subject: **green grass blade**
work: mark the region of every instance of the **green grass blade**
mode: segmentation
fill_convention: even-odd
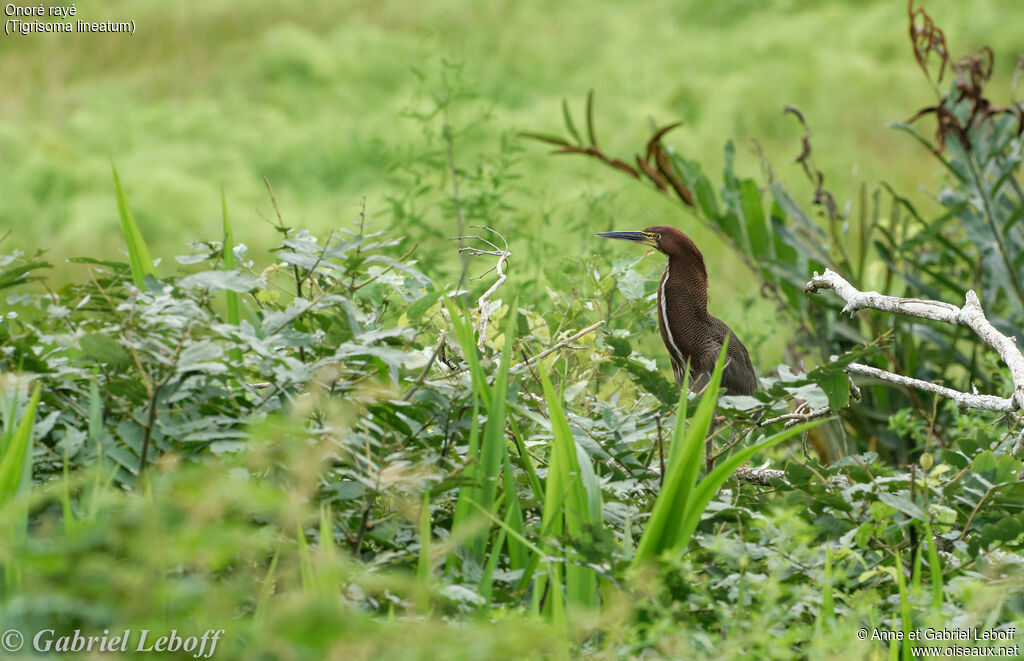
[[[688,403],[689,389],[689,370],[684,371],[684,381],[681,390],[680,400],[677,409],[676,423],[673,429],[673,436],[669,451],[668,463],[665,470],[669,471],[671,467],[681,454],[681,448],[685,445],[681,442],[676,442],[677,438],[682,439],[687,426]]]
[[[551,461],[549,465],[544,506],[542,516],[542,528],[556,535],[561,531],[559,521],[564,518],[566,532],[573,538],[580,538],[587,526],[596,526],[600,524],[600,497],[596,485],[596,477],[593,478],[597,499],[596,507],[592,506],[580,465],[580,458],[562,404],[561,397],[556,394],[547,374],[549,370],[545,366],[539,371],[545,398],[547,402],[553,435]],[[569,604],[593,607],[597,606],[597,576],[594,570],[574,562],[568,562],[565,567],[566,595]]]
[[[525,535],[525,525],[523,513],[515,484],[515,480],[509,455],[506,454],[503,478],[506,509],[505,522],[523,538]],[[525,568],[528,561],[528,550],[517,538],[510,536],[507,539],[510,569],[517,570]]]
[[[329,503],[322,503],[320,509],[320,517],[319,526],[320,538],[320,548],[322,553],[329,557],[333,557],[336,551],[336,548],[333,531],[331,507]]]
[[[296,524],[297,543],[300,565],[300,573],[301,581],[304,591],[309,594],[313,594],[316,583],[313,565],[304,531],[301,523]]]
[[[541,559],[547,558],[546,552],[524,536],[517,532],[508,524],[497,517],[492,513],[482,508],[480,504],[470,498],[466,501],[470,506],[478,510],[480,514],[489,519],[496,525],[500,527],[510,536],[514,537],[531,551],[536,556]]]
[[[516,303],[510,309],[500,364],[494,382],[487,414],[487,419],[481,445],[480,462],[480,477],[482,484],[480,504],[489,511],[493,508],[502,466],[507,452],[507,444],[505,440],[507,409],[507,398],[509,366],[511,359],[511,352],[517,321]]]
[[[16,426],[15,421],[15,417],[17,413],[17,394],[5,399],[5,409],[3,412],[4,417],[3,419],[4,423],[3,432],[0,436],[0,457],[4,457],[14,435]]]
[[[33,428],[37,409],[41,394],[41,384],[37,383],[23,414],[5,446],[3,455],[0,459],[0,506],[11,500],[19,490],[25,473],[26,462],[31,460],[31,447]],[[10,419],[9,425],[13,426],[13,415]]]
[[[509,416],[508,420],[512,438],[516,447],[516,452],[511,454],[512,460],[523,470],[527,477],[530,486],[539,503],[543,501],[543,487],[534,467],[515,416]]]
[[[445,304],[449,314],[450,321],[470,370],[474,391],[487,407],[490,402],[490,394],[485,375],[480,364],[476,348],[475,335],[469,319],[469,313],[464,306],[456,307],[450,300],[446,299]]]
[[[693,491],[692,497],[687,502],[678,536],[669,547],[677,550],[686,548],[692,535],[699,524],[701,516],[711,500],[732,473],[744,463],[758,453],[824,422],[826,419],[819,419],[784,430],[751,447],[736,452],[714,469]]]
[[[944,599],[943,594],[943,572],[941,563],[938,554],[932,530],[929,521],[925,519],[924,524],[924,529],[928,551],[928,558],[929,570],[931,581],[931,592],[932,596],[931,605],[932,609],[937,613],[941,613]]]
[[[479,413],[481,401],[485,396],[489,399],[489,393],[479,361],[471,327],[468,320],[468,312],[463,308],[458,308],[446,299],[445,304],[453,330],[469,366],[472,383],[472,414],[467,456],[470,462],[466,470],[467,477],[475,478],[477,467],[475,461],[479,453]],[[460,491],[453,516],[452,525],[452,535],[459,537],[472,516],[472,508],[468,501],[480,498],[479,490],[468,486]],[[454,553],[448,557],[448,569],[453,569],[456,558]]]
[[[222,197],[223,251],[225,269],[230,270],[236,269],[236,261],[234,251],[234,239],[225,194],[223,188],[221,189]],[[225,297],[228,323],[235,326],[240,324],[240,301],[238,292],[225,289]],[[238,364],[242,361],[242,353],[240,348],[236,347],[229,350],[229,355],[233,363]]]
[[[103,448],[103,401],[100,395],[99,386],[94,375],[89,384],[89,409],[88,430],[90,439],[97,445],[97,463],[102,464]]]
[[[276,571],[279,555],[279,551],[275,551],[265,577],[261,586],[254,615],[254,620],[258,623],[264,623],[271,595],[273,591],[275,581]]]
[[[4,507],[18,495],[25,495],[31,488],[32,462],[31,448],[34,423],[41,392],[41,384],[37,384],[18,424],[14,426],[14,419],[17,403],[13,400],[5,420],[3,452],[0,456],[0,508]],[[1,532],[8,538],[22,539],[28,529],[28,510],[26,501],[22,500],[12,504],[13,513],[11,527]],[[10,588],[21,584],[22,574],[19,562],[15,559],[3,566],[5,584]]]
[[[510,309],[501,360],[492,389],[488,385],[477,355],[474,335],[468,319],[468,312],[461,316],[449,305],[449,313],[457,338],[470,366],[474,395],[474,412],[478,401],[483,401],[487,408],[487,420],[478,448],[472,433],[468,456],[471,463],[467,473],[477,484],[462,490],[456,508],[453,531],[468,520],[470,510],[465,502],[465,498],[471,498],[479,503],[486,511],[494,511],[498,484],[507,449],[505,438],[507,411],[508,374],[517,319],[517,307],[514,302]],[[472,535],[467,545],[471,554],[481,565],[484,561],[486,535]],[[474,415],[474,426],[478,418]]]
[[[819,621],[827,622],[834,618],[834,604],[831,547],[825,546],[825,559],[822,592],[822,606]]]
[[[501,556],[501,550],[506,540],[507,535],[506,532],[509,512],[506,512],[506,525],[499,528],[494,540],[491,545],[491,549],[478,586],[478,591],[484,600],[484,608],[489,610],[493,597],[493,576]]]
[[[902,652],[900,658],[904,661],[910,661],[911,658],[909,641],[909,634],[911,627],[911,612],[907,586],[902,563],[900,551],[897,549],[895,553],[895,569],[899,596],[900,612],[900,621],[903,638]]]
[[[922,562],[923,548],[919,545],[914,555],[912,568],[910,590],[910,594],[915,595],[920,595],[922,575]]]
[[[71,493],[69,469],[69,444],[66,438],[63,443],[61,500],[63,528],[66,535],[74,528],[75,518],[71,500]]]
[[[430,490],[425,488],[422,500],[419,521],[419,536],[420,546],[417,567],[417,608],[422,613],[428,613],[430,605],[431,557],[431,527]]]
[[[136,222],[121,184],[116,168],[111,162],[122,232],[128,249],[130,264],[133,281],[137,287],[143,288],[145,275],[151,275],[156,278],[157,274],[148,250]]]

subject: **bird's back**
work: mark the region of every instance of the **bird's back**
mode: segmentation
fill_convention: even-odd
[[[755,372],[747,350],[745,346],[725,323],[715,317],[711,317],[714,335],[720,338],[728,337],[727,357],[722,376],[722,386],[726,388],[726,393],[730,395],[752,395],[757,388],[757,381]],[[714,354],[716,358],[721,349],[721,341],[718,341]]]

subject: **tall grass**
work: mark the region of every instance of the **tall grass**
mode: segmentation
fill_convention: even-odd
[[[0,437],[0,507],[12,500],[20,490],[29,488],[31,484],[31,449],[34,421],[41,394],[41,384],[37,383],[21,418],[15,423],[17,398],[12,396],[5,415],[5,424],[3,433]]]
[[[473,409],[466,474],[472,481],[472,485],[460,491],[452,524],[453,535],[458,539],[465,535],[466,545],[474,561],[483,567],[485,561],[487,536],[476,531],[466,532],[477,525],[474,503],[488,513],[495,514],[498,506],[497,492],[501,477],[501,470],[507,461],[506,431],[508,379],[509,366],[517,319],[515,302],[509,308],[509,317],[505,332],[505,342],[493,384],[489,386],[479,359],[474,334],[467,311],[457,309],[449,303],[447,307],[453,329],[468,364],[473,388]],[[479,412],[482,403],[487,412],[483,435],[479,430]],[[511,513],[519,512],[519,519],[511,523],[517,530],[522,531],[521,510],[509,507]],[[500,553],[500,546],[492,543],[491,554]],[[514,491],[506,498],[516,498]]]
[[[24,502],[16,502],[17,495],[23,495],[31,489],[32,465],[32,454],[31,450],[34,424],[41,393],[41,384],[37,383],[20,419],[15,423],[17,407],[17,395],[12,396],[4,414],[4,428],[0,440],[0,510],[14,504],[15,514],[10,528],[2,532],[11,540],[23,538],[27,530],[28,520],[27,508]],[[20,583],[20,569],[16,561],[4,566],[5,585],[10,587]]]
[[[553,436],[546,485],[541,527],[545,536],[564,539],[570,543],[582,540],[586,531],[598,528],[602,522],[600,490],[588,455],[574,440],[563,408],[561,395],[556,394],[548,375],[549,363],[539,370],[545,399],[547,403]],[[565,593],[569,606],[596,607],[598,590],[596,570],[566,557],[565,572]],[[561,591],[560,577],[548,575],[546,589],[549,594]],[[534,588],[543,592],[545,587],[542,583]]]
[[[234,252],[234,238],[225,193],[222,186],[221,193],[223,240],[223,245],[222,249],[225,269],[230,271],[236,269],[236,260]],[[230,289],[224,289],[228,324],[238,326],[240,322],[239,293]],[[242,353],[240,348],[234,347],[228,353],[232,361],[238,362],[242,361]]]
[[[701,455],[714,413],[727,349],[727,341],[723,346],[710,379],[690,424],[686,425],[686,391],[682,394],[672,435],[672,446],[663,485],[641,538],[632,563],[634,567],[651,562],[663,553],[681,553],[685,551],[707,505],[733,472],[756,454],[821,423],[821,420],[794,426],[753,445],[736,452],[716,467],[698,483],[697,479],[701,463]]]

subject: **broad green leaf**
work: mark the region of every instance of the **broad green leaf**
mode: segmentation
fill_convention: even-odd
[[[108,335],[100,333],[93,333],[82,336],[79,341],[82,351],[89,357],[104,365],[126,365],[131,363],[131,358],[127,351],[114,339]]]
[[[824,391],[828,399],[829,405],[834,412],[837,412],[849,403],[849,395],[850,391],[849,378],[845,372],[841,370],[836,370],[821,381],[819,385]]]
[[[882,491],[877,495],[880,501],[913,518],[921,521],[925,518],[924,513],[918,505],[911,501],[909,497],[905,495],[887,492]]]
[[[210,291],[226,291],[240,293],[246,293],[261,287],[262,283],[257,277],[235,270],[210,270],[193,274],[180,279],[176,284],[184,288],[198,288]]]

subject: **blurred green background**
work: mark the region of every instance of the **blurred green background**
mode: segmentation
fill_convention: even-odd
[[[563,255],[585,255],[600,249],[588,230],[633,229],[681,219],[675,204],[589,159],[548,156],[545,146],[513,137],[522,129],[562,134],[561,99],[581,113],[588,90],[596,90],[598,136],[608,152],[628,158],[650,135],[651,123],[686,122],[667,141],[716,174],[726,139],[736,140],[739,170],[751,173],[762,167],[752,143],[757,140],[788,187],[808,190],[794,160],[802,129],[781,110],[788,103],[802,108],[813,130],[815,156],[841,206],[863,181],[872,187],[883,178],[905,193],[933,185],[937,171],[925,150],[884,124],[907,117],[936,98],[911,57],[904,1],[849,2],[601,0],[462,2],[215,0],[181,3],[133,0],[78,7],[80,20],[136,20],[136,35],[9,35],[0,39],[0,154],[0,228],[13,228],[2,250],[46,248],[55,264],[68,255],[115,256],[121,245],[110,168],[113,158],[153,255],[168,260],[196,238],[218,239],[221,185],[231,206],[236,240],[257,250],[271,244],[273,211],[262,177],[269,177],[287,223],[317,230],[352,225],[365,197],[371,228],[391,226],[399,199],[424,176],[440,189],[447,186],[438,117],[420,118],[446,77],[458,94],[451,106],[457,164],[468,171],[493,154],[512,154],[496,176],[506,178],[507,214],[486,220],[513,241],[513,272],[542,257],[522,237],[543,237]],[[924,2],[959,57],[989,43],[997,54],[994,100],[1006,101],[1017,53],[1024,51],[1024,15],[1017,0]],[[445,241],[457,233],[451,207],[438,201],[417,211],[433,238],[416,253],[422,268],[430,275],[449,274],[456,257]],[[714,236],[694,225],[684,227],[705,251],[716,293],[733,291],[747,279]],[[736,319],[732,296],[716,300],[717,313]],[[409,163],[436,164],[409,175]]]

